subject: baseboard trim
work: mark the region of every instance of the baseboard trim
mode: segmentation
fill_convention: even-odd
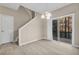
[[[34,42],[39,40],[32,40],[32,41],[22,43],[21,45],[19,42],[19,46],[21,46]],[[38,39],[40,40],[42,39]]]
[[[10,41],[8,41],[0,43],[0,45],[2,45],[7,43],[14,42],[12,40]]]
[[[73,47],[78,48],[79,48],[79,45],[72,45]]]

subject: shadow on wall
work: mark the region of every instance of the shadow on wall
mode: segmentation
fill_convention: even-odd
[[[18,29],[30,21],[33,17],[32,14],[33,16],[34,12],[28,9],[21,6],[20,6],[18,10],[17,9],[17,14],[15,15],[14,28],[15,29],[14,32],[14,36],[15,42],[18,37]]]

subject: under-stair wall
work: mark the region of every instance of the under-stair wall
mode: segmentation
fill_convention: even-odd
[[[35,41],[42,39],[42,27],[41,29],[42,25],[42,21],[40,17],[40,15],[38,15],[29,22],[19,29],[19,46],[21,46]]]

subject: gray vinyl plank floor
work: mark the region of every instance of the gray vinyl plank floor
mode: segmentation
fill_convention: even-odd
[[[79,53],[79,49],[77,48],[72,47],[72,45],[70,44],[58,41],[42,40],[40,40],[38,41],[32,42],[32,43],[21,46],[19,46],[15,43],[9,43],[1,45],[0,46],[0,55],[78,55]]]

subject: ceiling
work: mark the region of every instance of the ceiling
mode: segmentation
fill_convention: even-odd
[[[45,13],[43,12],[49,11],[47,12],[53,11],[57,9],[61,8],[70,4],[71,3],[17,3],[19,4],[11,3],[4,3],[0,4],[2,6],[3,6],[16,10],[20,7],[18,6],[24,6],[24,7],[32,10],[40,13]]]
[[[47,12],[53,11],[59,8],[63,7],[70,4],[68,3],[29,3],[25,4],[20,4],[23,5],[25,7],[26,7],[33,10],[37,12],[41,12],[42,14],[42,12],[49,11]]]

